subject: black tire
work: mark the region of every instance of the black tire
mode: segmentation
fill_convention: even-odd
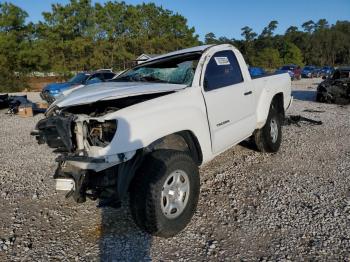
[[[273,153],[278,151],[279,150],[282,139],[282,125],[283,117],[277,111],[274,105],[272,104],[270,108],[269,114],[266,122],[263,128],[256,130],[254,134],[254,141],[257,148],[260,152],[264,152]],[[277,126],[277,139],[272,139],[271,127],[273,121]]]
[[[190,156],[184,152],[172,150],[158,150],[151,153],[146,156],[131,185],[130,192],[130,206],[132,215],[135,222],[141,229],[155,236],[170,237],[175,235],[185,228],[190,221],[196,209],[198,201],[200,189],[200,181],[198,167]],[[161,196],[164,183],[175,170],[184,171],[187,175],[189,183],[189,192],[187,202],[182,212],[175,218],[170,219],[163,213],[162,208]]]

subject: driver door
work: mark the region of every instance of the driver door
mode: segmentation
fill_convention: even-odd
[[[239,142],[249,136],[253,132],[255,124],[253,100],[253,93],[251,81],[245,82],[238,62],[236,56],[232,50],[226,50],[215,53],[210,59],[205,70],[203,94],[206,104],[212,142],[212,149],[214,153],[218,153],[228,148],[234,144]]]

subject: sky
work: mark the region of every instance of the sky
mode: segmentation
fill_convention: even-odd
[[[153,2],[175,12],[177,12],[187,18],[189,26],[194,27],[201,40],[203,40],[206,33],[213,32],[217,37],[224,36],[230,38],[241,39],[241,28],[247,25],[259,34],[268,23],[273,20],[277,20],[279,24],[276,33],[283,34],[289,26],[294,25],[301,28],[302,23],[309,20],[317,21],[322,18],[327,19],[331,25],[338,20],[350,20],[350,0],[258,0],[186,0],[124,0],[129,4],[139,4],[143,2]],[[41,13],[44,11],[51,11],[51,3],[59,3],[64,4],[69,2],[69,0],[4,0],[14,4],[25,10],[29,15],[28,21],[36,22],[43,19]],[[99,0],[92,0],[93,3],[97,2],[102,3],[107,1]]]

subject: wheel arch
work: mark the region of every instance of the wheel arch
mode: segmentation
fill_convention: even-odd
[[[268,92],[263,92],[266,94],[263,94],[258,104],[257,111],[257,129],[261,128],[265,125],[271,106],[277,107],[276,108],[279,113],[281,117],[281,119],[284,119],[285,115],[284,102],[284,96],[283,92],[281,92],[277,93],[272,96],[268,96]]]
[[[148,151],[153,151],[161,149],[172,149],[182,151],[187,151],[198,166],[202,164],[203,160],[203,155],[201,147],[197,137],[192,131],[188,130],[183,130],[170,134],[158,139],[149,145],[145,150]]]
[[[285,118],[284,100],[284,97],[282,92],[276,94],[275,95],[272,99],[271,104],[271,105],[275,107],[280,116],[281,116],[282,120]]]
[[[253,136],[255,144],[259,152],[275,153],[280,149],[282,134],[282,127],[285,113],[283,103],[283,93],[277,93],[272,99],[269,105],[268,114],[263,127],[255,130]]]

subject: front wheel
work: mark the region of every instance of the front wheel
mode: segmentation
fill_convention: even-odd
[[[277,111],[272,103],[267,120],[263,128],[255,131],[254,136],[254,141],[258,150],[262,152],[267,152],[272,153],[278,151],[280,147],[282,136],[282,117]]]
[[[153,152],[146,156],[144,161],[131,186],[130,193],[130,206],[132,215],[137,225],[145,231],[153,235],[164,237],[170,237],[175,235],[185,228],[190,221],[195,211],[199,197],[200,185],[199,171],[197,166],[189,155],[181,151],[169,150],[159,150]]]

